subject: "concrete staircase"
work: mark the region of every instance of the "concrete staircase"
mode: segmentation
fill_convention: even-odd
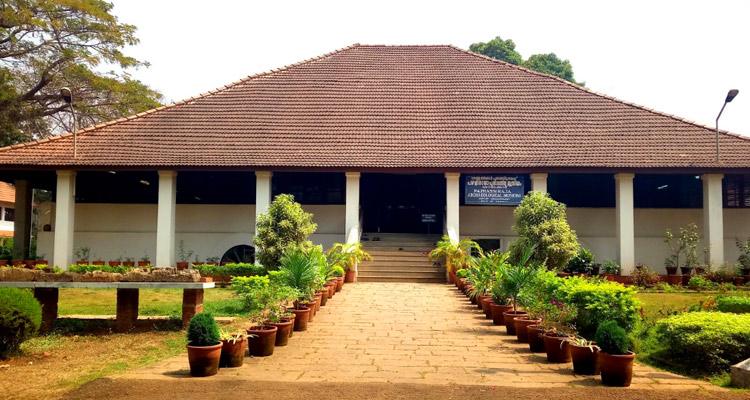
[[[428,259],[427,253],[435,247],[435,243],[440,239],[440,235],[400,234],[366,233],[362,238],[366,237],[370,240],[362,241],[363,249],[371,255],[374,260],[361,263],[358,267],[359,272],[358,281],[365,282],[408,282],[431,283],[442,283],[446,281],[444,267],[441,262],[437,265]]]

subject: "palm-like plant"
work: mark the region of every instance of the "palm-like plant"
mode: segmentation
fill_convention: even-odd
[[[467,238],[462,240],[459,242],[454,242],[447,236],[443,236],[442,240],[438,241],[436,248],[429,253],[429,260],[436,260],[445,257],[446,263],[446,269],[450,272],[463,267],[471,257],[472,248],[481,252],[481,247],[475,242]]]
[[[479,257],[471,259],[468,263],[469,279],[473,284],[470,294],[473,296],[485,295],[490,292],[497,278],[497,272],[499,267],[504,265],[508,254],[495,252],[490,252],[485,254],[480,253]]]
[[[331,249],[328,250],[328,260],[333,265],[339,265],[346,271],[353,270],[356,264],[362,261],[372,260],[371,255],[363,250],[362,249],[362,244],[358,242],[356,243],[349,243],[345,244],[341,243],[334,243]]]
[[[503,276],[500,285],[500,290],[504,296],[510,300],[513,306],[513,311],[517,312],[518,297],[520,292],[526,285],[530,283],[536,274],[537,270],[536,266],[528,266],[530,260],[534,252],[535,247],[531,246],[526,248],[518,264],[504,269]]]
[[[286,275],[286,284],[300,293],[300,295],[294,302],[295,308],[299,308],[299,303],[301,299],[312,299],[317,278],[319,277],[320,267],[310,255],[302,249],[297,247],[293,247],[285,251],[280,261],[280,270]]]

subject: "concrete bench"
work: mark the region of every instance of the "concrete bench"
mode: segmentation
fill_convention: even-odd
[[[138,318],[139,296],[139,289],[183,289],[182,318],[182,327],[185,328],[194,315],[203,311],[204,289],[210,289],[215,287],[214,282],[30,282],[20,282],[4,281],[0,283],[0,287],[32,288],[35,297],[42,306],[42,323],[41,330],[46,331],[52,328],[58,315],[59,288],[112,288],[117,289],[117,299],[116,332],[127,332],[133,328]]]

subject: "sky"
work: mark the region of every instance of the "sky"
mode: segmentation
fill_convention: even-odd
[[[163,93],[167,102],[177,101],[209,91],[248,76],[294,63],[354,44],[450,44],[466,49],[474,42],[486,42],[497,36],[514,41],[524,59],[533,54],[553,52],[572,63],[576,79],[595,91],[712,127],[729,89],[740,89],[740,94],[726,108],[720,120],[720,129],[750,137],[750,58],[748,40],[750,36],[750,1],[669,1],[665,0],[591,1],[479,1],[457,0],[448,2],[432,1],[275,1],[111,0],[114,4],[113,13],[123,22],[137,26],[140,43],[128,49],[127,54],[150,63],[150,67],[130,72],[133,76]]]

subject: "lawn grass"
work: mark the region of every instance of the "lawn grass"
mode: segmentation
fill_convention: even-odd
[[[60,289],[59,306],[59,315],[116,315],[116,289],[76,289]],[[139,314],[146,316],[177,316],[181,315],[182,299],[182,289],[140,289]],[[234,295],[231,289],[217,288],[204,290],[204,310],[218,316],[236,316],[247,317],[247,312],[243,310],[242,300]]]

